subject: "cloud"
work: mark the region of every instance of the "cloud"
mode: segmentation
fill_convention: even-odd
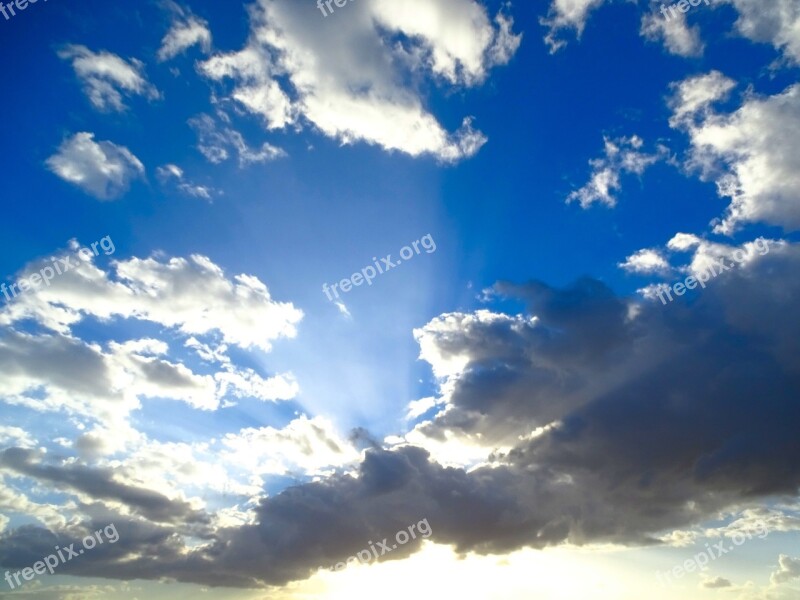
[[[782,52],[789,62],[796,64],[800,64],[800,5],[794,0],[774,0],[768,4],[754,0],[727,0],[735,7],[739,14],[735,25],[740,34],[753,41],[769,43]]]
[[[80,132],[62,142],[56,154],[47,159],[46,164],[49,170],[64,180],[77,186],[87,193],[101,200],[111,200],[119,197],[129,189],[131,181],[144,176],[145,169],[141,161],[126,148],[107,141],[94,142],[94,133]]]
[[[703,180],[714,180],[720,197],[728,197],[731,201],[724,218],[716,223],[714,232],[731,234],[746,223],[760,222],[782,227],[786,230],[794,230],[800,227],[800,148],[797,141],[800,136],[800,84],[792,85],[776,95],[763,97],[748,93],[741,107],[729,114],[717,113],[712,103],[724,97],[733,86],[733,82],[715,71],[707,75],[686,80],[674,86],[676,91],[671,103],[673,114],[670,122],[672,126],[683,130],[689,135],[691,147],[687,168],[699,171]]]
[[[671,54],[686,57],[696,57],[702,55],[704,47],[700,34],[700,28],[696,25],[689,27],[684,13],[678,12],[676,16],[667,20],[661,13],[650,11],[642,15],[640,34],[650,41],[661,41]]]
[[[31,448],[35,446],[36,442],[30,434],[21,428],[2,425],[0,428],[0,444],[5,445],[12,445],[24,448]]]
[[[207,200],[211,200],[213,196],[222,193],[212,187],[196,184],[185,179],[183,170],[175,164],[167,164],[157,168],[157,174],[160,180],[165,183],[171,180],[176,182],[178,190],[190,196]]]
[[[182,53],[194,45],[199,45],[203,52],[208,53],[211,48],[212,37],[206,21],[193,15],[190,10],[182,8],[174,2],[167,2],[166,6],[174,16],[170,29],[163,39],[158,54],[158,61],[163,62],[169,60]]]
[[[228,279],[222,269],[205,256],[193,255],[188,258],[173,258],[162,261],[156,258],[120,260],[113,262],[108,272],[99,268],[91,261],[85,262],[64,273],[36,292],[18,296],[0,310],[0,325],[10,325],[25,319],[34,319],[44,327],[66,335],[71,326],[90,316],[103,320],[122,318],[149,321],[175,329],[186,336],[216,333],[227,343],[246,348],[257,347],[269,352],[273,340],[283,337],[295,337],[297,324],[304,314],[291,304],[273,300],[266,285],[254,276],[243,274]],[[36,272],[40,264],[36,261],[24,269],[20,275]]]
[[[619,267],[629,273],[640,274],[663,273],[671,271],[670,265],[658,251],[653,249],[642,249],[630,256],[623,262],[618,264]]]
[[[405,441],[388,451],[373,444],[353,470],[339,460],[353,451],[320,421],[302,418],[283,430],[250,428],[228,438],[231,461],[252,460],[267,471],[298,467],[311,471],[342,463],[344,468],[253,503],[252,520],[202,531],[206,543],[190,547],[178,536],[169,546],[155,540],[148,552],[106,556],[101,563],[86,563],[84,573],[123,579],[164,577],[216,586],[258,588],[301,579],[362,549],[366,540],[379,540],[426,517],[433,531],[432,541],[453,546],[456,553],[506,553],[522,547],[542,548],[562,544],[612,543],[634,545],[658,543],[663,533],[714,519],[723,511],[741,511],[769,497],[796,494],[800,473],[796,434],[800,420],[796,398],[800,376],[800,317],[795,299],[800,295],[800,246],[784,242],[710,285],[689,304],[679,301],[668,306],[616,296],[605,284],[587,278],[560,290],[539,282],[496,285],[498,296],[516,298],[526,305],[525,314],[507,315],[487,310],[440,315],[415,332],[422,358],[430,364],[439,383],[438,414],[417,426],[415,432],[430,439],[471,440],[493,453],[485,464],[445,467],[436,455]],[[18,530],[0,540],[0,555],[33,539],[34,530]],[[59,465],[58,481],[72,481],[82,471]],[[697,251],[699,241],[683,236],[672,245]],[[414,541],[386,559],[402,558],[420,547]],[[287,462],[271,463],[270,450],[280,448]],[[254,458],[241,454],[251,443],[260,448]],[[17,456],[15,465],[32,463],[27,454]],[[130,534],[134,540],[143,524],[132,523]],[[198,347],[208,357],[221,349]],[[88,481],[98,480],[102,471],[85,475]],[[168,516],[174,505],[163,505]]]
[[[702,587],[710,589],[720,589],[725,588],[732,587],[732,583],[727,579],[719,576],[710,579],[706,579],[706,580],[702,582]]]
[[[773,572],[770,577],[771,583],[776,585],[784,583],[800,577],[800,558],[793,558],[787,555],[781,554],[779,557],[779,566],[778,570]]]
[[[613,192],[621,190],[620,176],[624,173],[632,173],[641,176],[647,168],[661,160],[665,159],[668,154],[666,147],[659,146],[656,154],[647,154],[640,151],[644,142],[636,135],[628,138],[623,137],[615,139],[604,137],[604,157],[590,160],[589,163],[593,169],[588,183],[581,188],[571,193],[567,199],[568,203],[578,200],[582,208],[587,209],[597,202],[612,207],[616,205],[616,199]]]
[[[113,473],[108,470],[92,469],[74,464],[48,465],[41,462],[40,455],[33,451],[16,448],[11,448],[0,453],[0,468],[53,484],[57,488],[65,488],[95,498],[113,500],[129,508],[133,512],[155,522],[203,523],[208,521],[208,516],[192,508],[187,502],[171,500],[164,496],[146,489],[119,483],[114,480]]]
[[[239,166],[244,167],[251,164],[268,162],[287,156],[285,151],[265,142],[260,149],[255,150],[249,147],[240,133],[228,127],[219,127],[213,117],[203,114],[189,120],[190,126],[197,132],[199,139],[198,149],[208,161],[214,164],[218,164],[230,158],[230,149],[235,150],[238,156]]]
[[[58,56],[64,60],[71,60],[74,71],[84,87],[85,92],[94,107],[102,111],[123,111],[126,107],[123,101],[123,95],[128,96],[140,95],[150,99],[156,99],[160,97],[158,90],[148,82],[145,76],[143,63],[135,59],[127,61],[114,54],[103,51],[95,53],[84,46],[71,44],[58,51]]]
[[[568,43],[558,37],[564,30],[573,29],[579,39],[582,34],[591,12],[601,6],[606,0],[552,0],[548,16],[540,20],[541,24],[550,29],[544,38],[546,43],[550,48],[550,52],[555,53]]]
[[[236,434],[228,434],[220,441],[224,447],[223,456],[225,460],[244,468],[251,473],[266,473],[284,475],[298,471],[304,475],[318,475],[333,466],[338,467],[355,461],[359,458],[359,454],[350,443],[337,436],[331,423],[320,417],[309,419],[305,416],[301,416],[282,429],[267,427],[243,429]]]
[[[429,77],[442,85],[472,87],[482,83],[493,66],[508,63],[520,43],[520,36],[511,33],[512,20],[501,12],[491,21],[484,7],[474,0],[385,0],[347,5],[348,19],[309,19],[307,7],[290,0],[260,0],[251,11],[251,34],[247,46],[238,52],[215,55],[200,65],[200,71],[213,81],[233,80],[230,99],[261,118],[269,130],[307,121],[323,134],[347,145],[361,141],[414,156],[429,154],[449,163],[473,156],[486,141],[486,136],[472,128],[472,118],[466,117],[458,130],[450,134],[424,107],[417,85],[410,83]]]

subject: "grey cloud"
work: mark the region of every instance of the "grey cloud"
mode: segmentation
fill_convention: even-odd
[[[97,499],[114,500],[126,505],[134,512],[156,522],[169,522],[203,523],[208,521],[208,515],[194,509],[185,501],[171,500],[162,494],[145,488],[121,483],[114,479],[112,469],[97,469],[75,464],[54,466],[45,464],[37,460],[37,452],[19,448],[10,448],[0,453],[0,466],[20,474],[53,484],[57,487],[64,488],[85,494]]]

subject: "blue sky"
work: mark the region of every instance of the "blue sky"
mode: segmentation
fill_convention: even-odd
[[[120,530],[119,546],[95,550],[58,572],[0,592],[50,598],[194,595],[201,586],[217,598],[258,598],[266,586],[279,598],[352,596],[376,587],[399,598],[414,592],[408,580],[445,574],[454,597],[638,597],[651,592],[655,576],[714,542],[764,526],[770,533],[652,593],[703,599],[730,592],[746,600],[791,598],[798,588],[797,326],[800,129],[800,1],[718,0],[663,18],[659,3],[568,0],[526,3],[468,0],[356,0],[324,16],[312,0],[260,0],[250,3],[146,2],[127,7],[90,0],[36,2],[0,23],[5,109],[0,117],[4,211],[0,276],[7,287],[94,242],[105,244],[73,269],[0,303],[0,566],[13,574],[53,551],[45,540],[75,540],[113,521]],[[324,570],[379,538],[427,518],[434,532],[401,556],[333,573]],[[427,237],[430,243],[401,264],[332,302],[322,290]],[[710,283],[663,304],[661,289],[706,275]],[[476,588],[473,573],[509,582],[492,589]],[[711,276],[720,259],[732,268]]]

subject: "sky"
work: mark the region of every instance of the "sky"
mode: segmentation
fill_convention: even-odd
[[[182,1],[17,0],[0,4],[2,201],[0,284],[0,597],[40,600],[217,598],[226,600],[445,597],[471,599],[683,599],[788,600],[800,597],[800,437],[800,0],[686,0],[675,4],[638,0],[331,0]]]

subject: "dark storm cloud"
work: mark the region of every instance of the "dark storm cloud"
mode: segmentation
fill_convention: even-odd
[[[369,449],[355,477],[343,473],[260,500],[255,524],[219,529],[210,544],[179,556],[171,537],[156,543],[148,556],[102,566],[107,577],[168,577],[211,585],[250,586],[281,585],[327,567],[426,518],[435,542],[453,545],[458,552],[502,553],[525,547],[609,541],[627,544],[651,544],[661,531],[693,525],[724,510],[775,495],[796,496],[800,482],[800,249],[781,245],[746,268],[724,274],[688,302],[640,304],[616,297],[602,283],[585,279],[562,291],[539,283],[497,286],[501,292],[524,299],[539,320],[489,318],[488,313],[444,316],[420,330],[429,348],[438,348],[442,357],[468,357],[465,369],[454,374],[447,412],[426,429],[432,434],[478,435],[513,450],[498,457],[500,464],[470,471],[440,466],[422,449],[408,445],[393,451]],[[48,480],[18,449],[3,461]],[[387,554],[384,560],[398,559],[417,549],[416,541]],[[49,481],[73,482],[76,474],[50,475]],[[96,496],[113,483],[99,480]],[[549,423],[535,434],[519,437]]]

